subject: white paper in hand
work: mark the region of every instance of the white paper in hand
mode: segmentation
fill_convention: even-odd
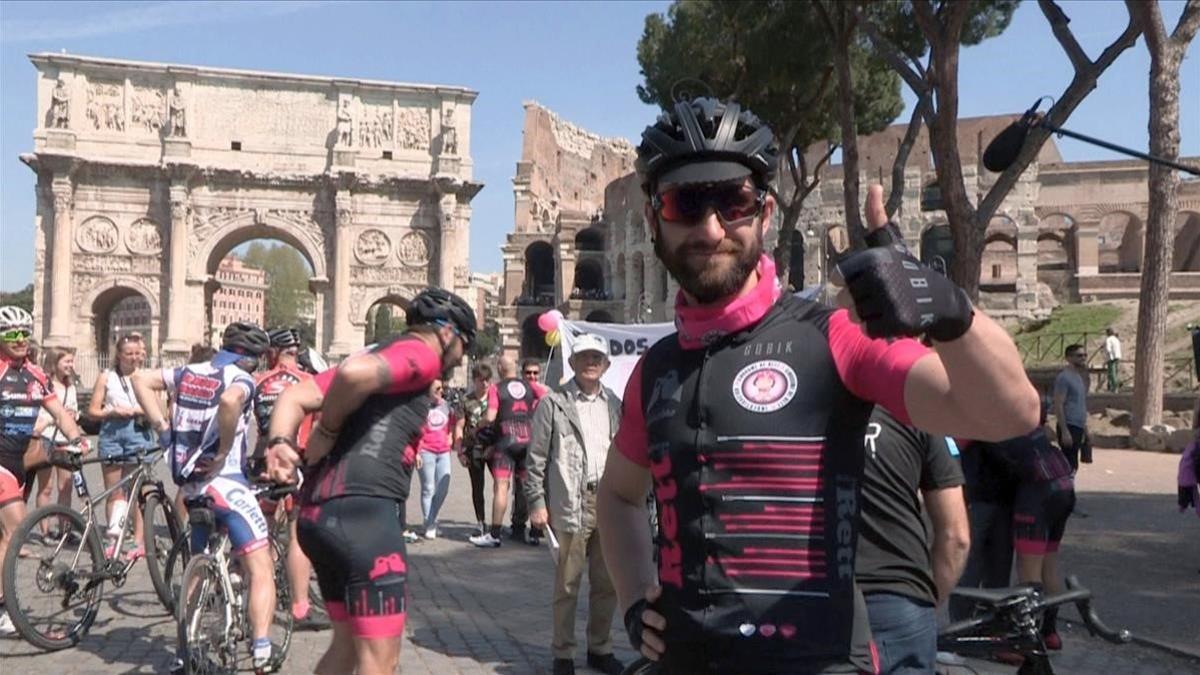
[[[545,527],[548,543],[548,550],[557,567],[559,556],[560,544],[552,529],[548,525]]]

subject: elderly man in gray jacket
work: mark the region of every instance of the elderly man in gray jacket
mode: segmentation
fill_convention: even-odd
[[[550,525],[560,544],[554,588],[553,674],[564,675],[574,674],[575,616],[581,579],[586,568],[589,579],[589,617],[587,629],[587,665],[606,674],[620,675],[624,665],[612,654],[611,627],[618,600],[607,571],[596,526],[596,488],[603,473],[609,446],[619,426],[620,399],[599,381],[609,366],[606,340],[588,333],[576,340],[569,362],[575,374],[571,381],[543,397],[535,411],[526,464],[528,475],[525,490],[530,510],[530,524],[538,528]]]

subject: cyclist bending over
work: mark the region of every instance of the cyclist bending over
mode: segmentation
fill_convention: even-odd
[[[623,415],[598,493],[599,530],[633,645],[669,673],[873,672],[877,669],[863,599],[854,582],[856,533],[865,428],[874,403],[884,405],[899,419],[933,434],[999,440],[1026,431],[1036,425],[1039,400],[1005,331],[973,307],[962,289],[909,255],[893,227],[886,227],[881,188],[872,185],[868,198],[869,242],[879,245],[841,262],[846,310],[833,310],[780,292],[771,256],[763,254],[763,239],[777,205],[768,188],[779,158],[771,130],[738,104],[703,98],[679,103],[643,133],[636,166],[648,199],[645,215],[657,255],[682,288],[676,300],[676,332],[643,353],[623,396]],[[659,514],[658,569],[654,569],[645,497],[653,479]],[[924,336],[934,345],[931,350],[905,336]]]
[[[464,300],[440,288],[429,288],[412,299],[406,314],[408,331],[283,392],[272,415],[267,460],[272,480],[292,482],[302,458],[295,449],[295,433],[306,415],[321,411],[302,461],[308,467],[300,497],[299,542],[313,564],[333,627],[332,643],[314,668],[316,673],[374,675],[394,672],[399,658],[406,613],[407,564],[404,537],[405,501],[409,492],[416,453],[415,443],[430,407],[429,385],[459,364],[476,333],[475,313]]]
[[[73,417],[64,407],[54,392],[46,375],[29,358],[33,319],[24,309],[14,306],[0,307],[0,569],[3,569],[4,559],[14,532],[26,515],[25,486],[32,476],[26,476],[24,461],[38,415],[43,408],[49,413],[68,440],[68,449],[83,453],[87,448],[86,440]],[[0,636],[14,635],[16,630],[4,607],[4,599],[0,596]]]
[[[299,333],[293,328],[278,328],[269,332],[270,347],[267,352],[268,370],[255,375],[256,388],[253,405],[258,434],[254,458],[247,472],[248,476],[258,476],[265,471],[265,454],[269,431],[269,421],[276,402],[285,389],[313,377],[299,365],[298,357],[302,346]],[[289,535],[286,566],[292,601],[291,610],[297,630],[320,630],[328,627],[328,623],[314,611],[309,600],[309,582],[312,566],[299,544],[296,532],[297,507],[286,512],[279,504],[267,503],[269,512],[277,519],[286,517],[289,527]],[[307,416],[301,424],[296,440],[298,450],[302,455],[311,431],[313,416]],[[284,502],[291,504],[294,500],[289,497]]]
[[[205,496],[212,499],[212,510],[219,526],[227,530],[233,551],[249,576],[249,620],[253,636],[253,668],[264,669],[272,662],[272,646],[268,637],[276,600],[272,559],[268,541],[268,523],[250,489],[250,481],[244,473],[252,403],[255,390],[252,374],[269,343],[268,335],[255,324],[236,322],[224,329],[221,348],[210,361],[173,368],[139,370],[133,377],[133,390],[153,427],[159,430],[169,456],[173,479],[187,500]],[[202,552],[210,536],[204,527],[192,527],[191,548],[194,553]],[[172,418],[169,422],[163,417],[158,398],[164,390],[173,401]]]

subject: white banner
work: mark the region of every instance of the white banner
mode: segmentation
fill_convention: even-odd
[[[558,326],[562,338],[561,347],[556,355],[562,374],[557,383],[565,383],[574,376],[568,361],[573,351],[573,346],[578,336],[587,333],[595,334],[605,339],[609,346],[610,367],[602,378],[602,382],[620,396],[624,395],[626,383],[642,353],[661,338],[676,331],[673,323],[638,324],[623,324],[574,321],[563,319]]]

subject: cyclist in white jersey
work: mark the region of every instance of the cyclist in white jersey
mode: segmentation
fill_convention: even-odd
[[[221,348],[211,361],[174,368],[142,370],[133,377],[134,390],[153,427],[159,429],[170,458],[172,475],[186,498],[210,497],[217,524],[228,531],[231,545],[249,576],[249,613],[253,639],[253,660],[256,671],[271,663],[271,646],[268,633],[275,606],[273,567],[268,546],[268,524],[242,470],[248,447],[247,435],[255,386],[251,375],[270,342],[266,332],[254,324],[237,322],[225,328]],[[210,534],[203,528],[192,527],[192,552],[203,550]],[[158,402],[158,393],[166,391],[174,403],[170,422],[163,418]]]

